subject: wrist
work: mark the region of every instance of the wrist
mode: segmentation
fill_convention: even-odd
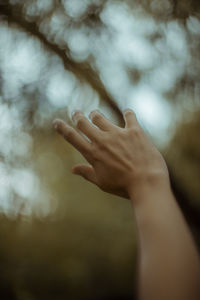
[[[130,185],[128,189],[128,191],[129,197],[134,207],[141,205],[146,202],[149,200],[147,199],[153,199],[157,198],[157,196],[162,198],[162,194],[163,195],[169,194],[172,195],[172,194],[169,177],[168,174],[164,173],[158,173],[154,174],[151,174],[151,176],[147,176],[137,182],[134,181],[134,184]]]
[[[159,178],[159,179],[152,182],[145,183],[142,187],[141,185],[131,190],[130,195],[130,199],[132,204],[135,217],[138,228],[145,228],[147,229],[150,225],[152,229],[160,226],[166,217],[166,215],[171,217],[178,208],[177,204],[171,189],[169,180],[163,178]]]

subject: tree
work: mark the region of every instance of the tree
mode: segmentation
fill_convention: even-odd
[[[134,109],[157,143],[164,148],[169,144],[166,156],[171,171],[173,187],[179,196],[180,203],[185,207],[185,213],[191,216],[190,220],[198,220],[194,215],[199,197],[198,180],[188,182],[186,172],[180,182],[178,173],[182,175],[181,167],[185,164],[191,169],[194,157],[199,158],[196,144],[186,142],[182,132],[194,142],[198,133],[193,125],[184,125],[180,128],[170,144],[170,131],[175,132],[178,121],[187,110],[196,110],[199,102],[199,12],[200,6],[198,0],[170,1],[135,1],[62,0],[53,1],[12,0],[0,2],[0,154],[1,158],[0,175],[4,180],[0,182],[1,235],[7,238],[1,249],[1,259],[7,271],[1,282],[5,282],[4,293],[8,296],[6,285],[14,293],[10,297],[41,299],[53,297],[61,291],[60,300],[67,296],[87,298],[89,288],[93,299],[98,297],[105,298],[104,293],[114,297],[114,286],[118,286],[117,294],[122,293],[122,298],[131,293],[135,250],[135,243],[132,239],[134,227],[128,212],[128,204],[122,204],[116,199],[107,197],[78,181],[71,179],[69,171],[63,166],[71,166],[72,160],[82,160],[70,147],[65,147],[52,131],[51,124],[54,117],[61,117],[71,122],[70,115],[75,108],[82,109],[86,114],[93,109],[99,108],[111,119],[123,126],[121,111],[128,106]],[[100,273],[106,273],[101,294],[98,294]],[[79,200],[80,193],[84,189],[87,200],[84,209]],[[38,284],[37,275],[40,274],[41,292],[37,289]],[[180,155],[174,160],[174,153],[186,153],[186,157]],[[54,283],[49,294],[47,291],[53,279]],[[199,169],[195,163],[194,174],[198,174]],[[82,235],[87,241],[86,245],[82,245]],[[41,246],[41,251],[36,252],[37,244]],[[56,260],[57,270],[52,271],[56,265],[51,262]],[[13,221],[8,221],[3,215],[10,217]],[[107,265],[102,265],[102,256]],[[94,220],[91,212],[96,212]],[[28,225],[24,220],[33,222]],[[49,246],[45,243],[48,236]],[[13,273],[13,261],[16,266]],[[195,205],[190,204],[195,199]]]

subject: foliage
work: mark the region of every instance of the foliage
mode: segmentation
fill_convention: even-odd
[[[130,299],[133,293],[136,252],[136,240],[133,216],[129,203],[121,199],[103,193],[81,179],[72,176],[70,170],[73,164],[83,160],[77,152],[67,145],[53,132],[51,123],[54,117],[61,117],[71,123],[71,114],[74,109],[81,109],[87,114],[93,109],[99,108],[111,120],[123,127],[121,111],[128,106],[135,109],[139,120],[157,144],[164,150],[173,180],[174,190],[181,190],[179,200],[199,211],[200,187],[199,158],[199,113],[191,114],[191,119],[187,122],[180,122],[187,111],[196,111],[199,107],[199,66],[200,4],[198,0],[144,0],[140,1],[120,0],[115,1],[107,0],[41,0],[5,0],[0,2],[0,202],[1,221],[0,234],[2,242],[0,249],[1,273],[0,293],[2,299],[81,299]]]

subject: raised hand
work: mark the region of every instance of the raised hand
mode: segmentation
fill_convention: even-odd
[[[72,170],[73,173],[80,175],[91,182],[95,184],[104,191],[128,198],[130,198],[130,193],[132,194],[139,189],[158,180],[162,180],[168,183],[168,172],[164,160],[159,152],[152,143],[137,121],[135,113],[131,110],[125,110],[123,114],[125,122],[125,128],[118,127],[103,116],[99,111],[95,110],[89,114],[92,123],[85,117],[81,111],[76,111],[72,118],[75,123],[76,130],[61,120],[57,119],[53,123],[58,132],[84,156],[89,163],[88,165],[84,164],[75,165]]]

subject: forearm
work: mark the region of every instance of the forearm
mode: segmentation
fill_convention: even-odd
[[[156,185],[145,185],[144,189],[133,191],[132,195],[134,211],[136,219],[139,246],[138,277],[138,288],[139,300],[195,300],[200,299],[199,289],[200,277],[200,267],[198,254],[192,237],[190,231],[178,206],[169,186],[160,184]]]

